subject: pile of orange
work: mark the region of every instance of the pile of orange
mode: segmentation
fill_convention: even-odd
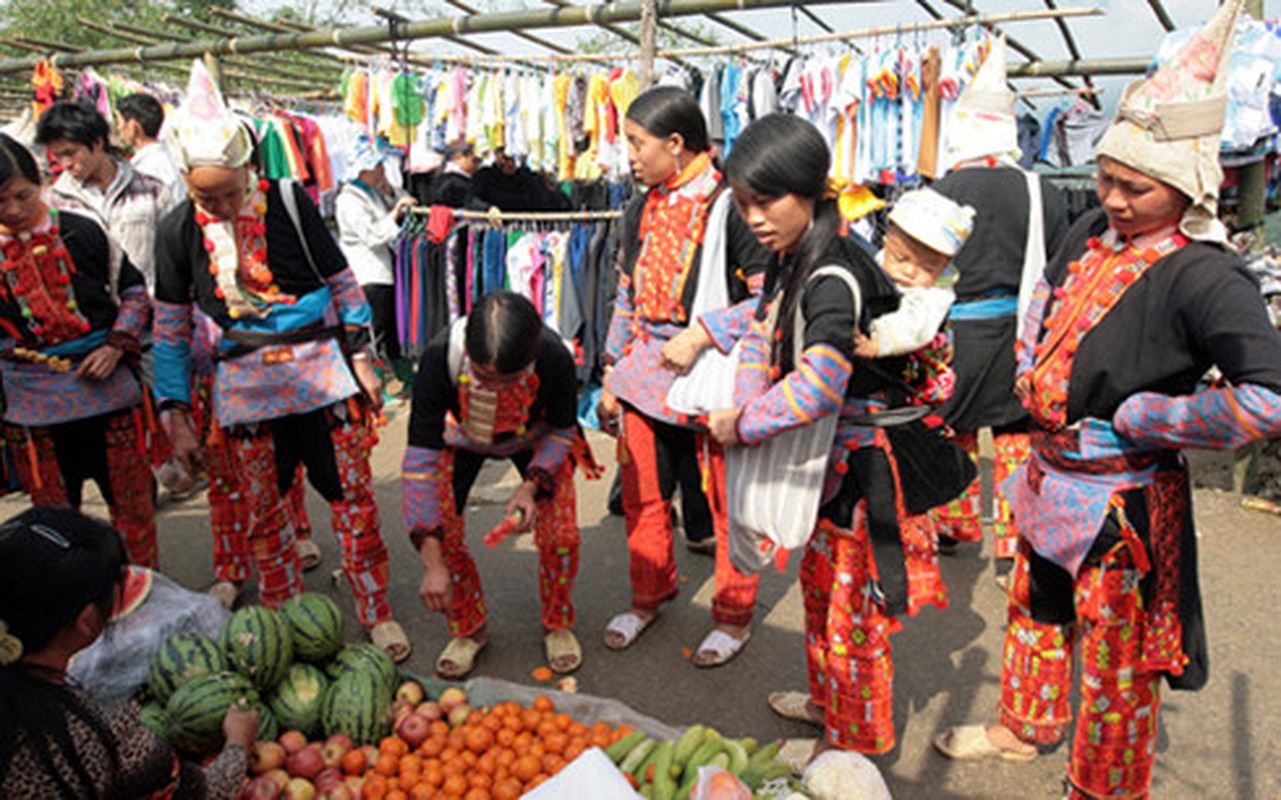
[[[552,777],[589,747],[605,748],[633,732],[631,725],[614,727],[602,722],[589,726],[557,711],[549,697],[539,696],[529,708],[510,701],[485,710],[473,711],[463,725],[453,728],[443,721],[432,722],[429,736],[416,750],[396,735],[381,740],[377,762],[371,765],[355,750],[341,765],[347,775],[365,775],[361,793],[362,800],[427,800],[431,798],[462,798],[466,800],[513,800]]]

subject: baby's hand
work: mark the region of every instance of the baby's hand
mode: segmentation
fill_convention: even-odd
[[[858,331],[854,332],[854,353],[856,357],[864,359],[874,359],[878,357],[879,353],[879,347],[878,340],[874,337],[869,337]]]

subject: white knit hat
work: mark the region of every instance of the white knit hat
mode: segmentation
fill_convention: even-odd
[[[1115,119],[1096,147],[1096,156],[1106,156],[1179,190],[1193,201],[1180,223],[1181,232],[1193,239],[1226,243],[1226,232],[1217,218],[1217,198],[1223,175],[1219,163],[1219,142],[1227,101],[1225,87],[1233,33],[1244,0],[1226,0],[1202,30],[1195,32],[1169,60],[1160,64],[1150,77],[1129,84],[1121,99]]]
[[[200,60],[194,60],[186,94],[181,105],[171,119],[166,131],[167,140],[184,173],[200,165],[233,168],[245,165],[252,158],[253,146],[251,136],[239,119],[227,106],[211,74]]]
[[[961,205],[930,188],[923,188],[903,194],[895,203],[888,214],[887,219],[907,235],[933,250],[953,258],[966,242],[973,228],[975,209],[969,206]]]
[[[970,84],[963,89],[947,127],[944,162],[949,168],[961,162],[992,156],[1005,156],[1011,161],[1017,161],[1021,153],[1018,143],[1018,129],[1015,114],[1015,95],[1007,86],[1006,47],[1004,36],[993,40],[991,47]]]

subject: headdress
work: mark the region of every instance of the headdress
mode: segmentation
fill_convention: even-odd
[[[211,74],[200,60],[194,60],[186,94],[181,105],[172,117],[166,131],[166,138],[183,172],[196,167],[211,166],[234,168],[246,165],[252,156],[253,144],[249,132],[234,113],[226,106],[221,93]]]
[[[963,206],[929,187],[902,194],[890,210],[887,219],[910,237],[933,250],[952,258],[966,242],[973,228],[975,210],[969,206]]]

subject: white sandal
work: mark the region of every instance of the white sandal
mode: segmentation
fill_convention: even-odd
[[[747,630],[741,638],[737,638],[719,628],[715,628],[707,634],[698,647],[692,660],[695,666],[702,668],[711,668],[723,665],[734,658],[751,638],[751,630]]]
[[[642,617],[633,610],[629,610],[613,617],[607,625],[606,629],[605,646],[613,650],[622,650],[631,646],[639,637],[657,618],[657,613],[646,619]],[[611,642],[608,634],[615,634],[620,641],[616,644]]]

